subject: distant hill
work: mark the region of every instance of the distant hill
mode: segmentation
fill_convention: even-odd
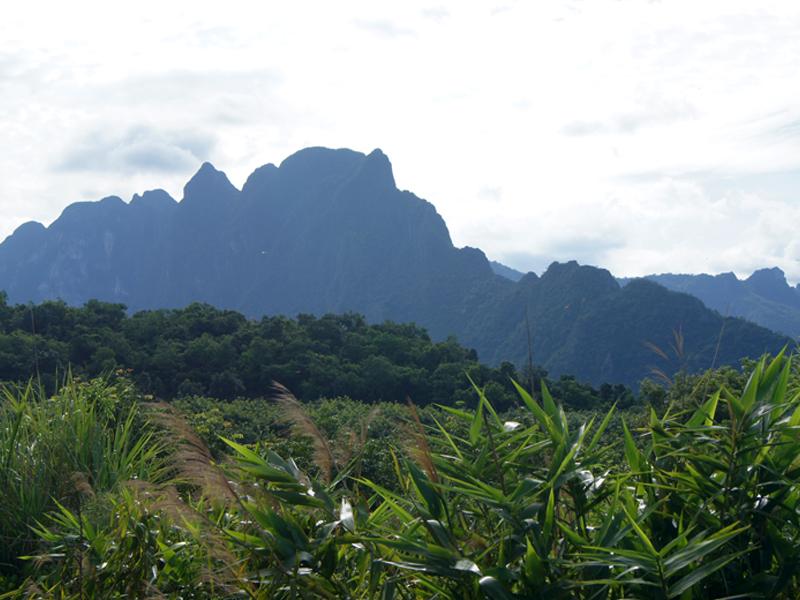
[[[748,279],[740,280],[732,273],[725,273],[713,276],[705,274],[694,275],[678,274],[667,274],[649,275],[645,278],[656,282],[671,290],[687,293],[699,298],[707,306],[725,315],[738,316],[796,339],[800,336],[800,285],[792,287],[788,283],[782,270],[778,268],[768,268],[755,271]],[[631,279],[620,279],[623,286]]]
[[[726,323],[717,365],[779,349],[787,338],[737,319],[725,319],[690,296],[675,293],[651,282],[633,282],[622,288],[607,271],[574,263],[554,264],[540,277],[530,272],[516,282],[497,274],[481,250],[454,247],[445,223],[432,204],[396,187],[389,159],[378,149],[367,155],[353,151],[309,148],[290,156],[278,166],[269,164],[254,170],[240,191],[222,173],[206,162],[184,188],[183,200],[177,202],[161,189],[135,195],[129,204],[117,197],[70,205],[48,228],[34,222],[22,225],[0,245],[0,286],[16,304],[59,298],[75,306],[92,299],[123,303],[131,310],[181,307],[198,301],[251,316],[358,312],[372,322],[414,322],[426,328],[437,341],[453,335],[493,365],[508,359],[521,366],[528,360],[528,332],[534,361],[554,374],[574,374],[585,381],[635,384],[655,366],[669,372],[680,367],[700,369],[711,365],[722,324]],[[667,360],[648,350],[647,342],[667,349],[676,331],[682,331],[685,340],[683,356]]]
[[[496,261],[490,261],[490,265],[494,273],[515,282],[519,281],[524,275],[523,273]]]
[[[616,381],[634,384],[657,369],[669,374],[681,368],[695,371],[722,364],[736,364],[743,355],[757,356],[766,351],[774,351],[790,340],[742,319],[723,317],[692,296],[674,292],[648,280],[636,280],[621,288],[607,270],[570,263],[553,263],[541,277],[529,274],[485,312],[494,320],[481,322],[478,330],[469,330],[462,338],[478,350],[479,355],[490,362],[506,359],[520,364],[526,360],[528,329],[531,335],[534,362],[540,362],[552,373],[572,373],[580,380],[592,382]],[[674,350],[676,334],[682,338],[682,348]],[[526,326],[524,315],[527,310],[529,327]],[[714,359],[717,342],[720,351]]]

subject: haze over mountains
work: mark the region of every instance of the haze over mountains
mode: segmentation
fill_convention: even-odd
[[[741,280],[732,272],[715,275],[703,274],[653,274],[640,277],[616,277],[622,287],[635,279],[646,279],[657,283],[671,290],[689,294],[698,298],[707,306],[726,316],[737,316],[793,338],[800,338],[800,284],[790,286],[783,271],[779,267],[757,269],[748,278]],[[519,281],[525,274],[493,260],[491,265],[494,272],[512,281]]]
[[[722,314],[741,317],[768,328],[795,338],[800,337],[800,285],[790,286],[782,270],[776,267],[757,270],[749,277],[743,280],[738,279],[734,273],[724,273],[717,275],[703,275],[669,274],[649,275],[645,278],[656,282],[671,290],[688,293],[701,299],[707,306],[716,310]],[[620,283],[624,285],[631,279],[621,279]]]
[[[555,375],[566,373],[591,383],[620,382],[634,385],[656,366],[670,373],[678,368],[701,369],[780,349],[787,338],[740,319],[724,318],[691,296],[676,293],[647,280],[633,280],[622,288],[608,271],[575,263],[553,264],[540,278],[531,272],[515,282],[501,275],[478,248],[454,248],[445,223],[430,203],[396,187],[388,158],[378,149],[367,155],[353,151],[309,148],[290,156],[278,166],[269,164],[254,170],[240,191],[207,162],[186,185],[180,203],[160,189],[135,196],[129,204],[117,197],[71,205],[47,228],[37,223],[25,223],[0,245],[0,286],[14,303],[60,298],[73,305],[94,299],[124,303],[132,310],[178,307],[197,301],[240,311],[249,316],[356,311],[373,321],[415,322],[427,328],[435,339],[454,335],[487,362],[527,362],[530,337],[533,360]],[[684,351],[664,357],[647,349],[646,341],[666,350],[681,331]]]

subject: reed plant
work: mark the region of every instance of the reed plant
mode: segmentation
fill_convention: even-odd
[[[134,389],[124,380],[113,382],[103,378],[84,382],[69,377],[58,393],[49,397],[40,386],[32,382],[24,386],[6,386],[1,389],[0,412],[0,572],[17,571],[20,564],[17,557],[31,553],[39,543],[32,529],[60,506],[92,511],[98,497],[116,492],[126,482],[133,480],[160,481],[167,476],[166,453],[141,414]]]
[[[51,480],[75,494],[75,480],[47,479],[34,490],[46,498],[35,516],[19,517],[17,523],[34,522],[40,565],[16,596],[53,594],[63,598],[174,597],[312,599],[606,599],[796,598],[800,596],[800,408],[790,358],[783,354],[754,363],[746,385],[736,393],[723,387],[693,403],[681,399],[651,410],[645,422],[632,426],[612,409],[576,424],[542,383],[536,398],[517,385],[521,408],[511,417],[499,413],[481,388],[474,387],[478,401],[474,410],[444,406],[420,414],[410,405],[404,436],[389,446],[397,482],[391,489],[359,474],[363,451],[341,454],[284,389],[282,401],[298,435],[316,436],[317,478],[268,446],[224,440],[231,459],[219,465],[175,413],[159,419],[176,440],[170,448],[146,426],[127,445],[110,442],[125,420],[106,426],[105,448],[126,448],[127,467],[101,453],[113,466],[99,469],[88,451],[74,452],[69,472],[82,472],[94,490],[100,480],[113,497],[111,517],[100,518],[59,501]],[[25,417],[44,399],[28,400],[25,391],[6,404],[4,436],[39,444]],[[135,496],[130,485],[114,488],[112,482],[134,474],[157,481],[165,476],[155,456],[171,455],[177,485],[141,483]],[[91,431],[82,420],[72,416],[68,430]],[[28,463],[14,455],[10,474]],[[68,392],[54,402],[75,403]],[[93,406],[97,414],[106,404],[98,398]]]

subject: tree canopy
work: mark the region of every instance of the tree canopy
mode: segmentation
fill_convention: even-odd
[[[412,324],[368,324],[363,316],[351,314],[315,316],[303,314],[294,319],[279,316],[250,320],[239,313],[196,303],[181,309],[144,311],[128,316],[124,305],[92,301],[76,308],[55,300],[35,305],[11,305],[0,295],[0,381],[23,381],[37,376],[47,388],[54,389],[67,369],[79,376],[91,377],[118,369],[129,369],[131,378],[143,392],[165,399],[187,396],[205,395],[228,400],[239,397],[259,397],[268,394],[276,380],[303,400],[347,396],[366,402],[386,401],[454,404],[475,402],[469,377],[478,385],[486,387],[501,408],[518,403],[511,380],[538,381],[548,373],[539,368],[522,372],[509,362],[492,367],[480,364],[475,351],[462,346],[453,338],[435,343],[424,329]],[[551,383],[567,405],[583,408],[633,399],[630,390],[622,386],[603,385],[597,390],[568,376]]]

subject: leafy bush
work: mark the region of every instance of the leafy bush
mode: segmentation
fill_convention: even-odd
[[[568,416],[542,384],[538,400],[517,385],[521,409],[501,416],[480,388],[476,409],[444,407],[418,414],[412,406],[396,444],[387,450],[397,482],[393,490],[359,473],[363,451],[339,461],[328,442],[338,415],[333,404],[317,406],[318,424],[307,413],[293,417],[313,439],[311,457],[319,464],[314,477],[278,454],[276,445],[225,443],[233,453],[234,464],[223,465],[230,483],[224,498],[197,500],[198,486],[183,487],[184,493],[165,502],[155,492],[132,503],[124,490],[111,499],[112,510],[102,518],[58,505],[36,530],[42,541],[39,556],[47,559],[26,584],[68,599],[91,593],[110,599],[145,593],[189,597],[316,598],[587,599],[644,598],[796,598],[800,593],[800,396],[792,390],[791,361],[783,355],[756,363],[738,394],[723,387],[694,404],[686,398],[646,412],[633,428],[612,409],[579,423]],[[285,411],[304,411],[302,404],[283,401]],[[209,459],[201,471],[220,469]]]
[[[0,406],[0,539],[0,572],[16,562],[17,557],[27,553],[35,546],[31,528],[60,503],[66,506],[76,506],[81,503],[92,505],[94,498],[117,490],[122,483],[135,479],[158,481],[166,476],[163,449],[143,420],[134,389],[124,380],[112,384],[105,380],[86,382],[70,379],[57,395],[49,397],[36,385],[2,388],[4,402]]]

